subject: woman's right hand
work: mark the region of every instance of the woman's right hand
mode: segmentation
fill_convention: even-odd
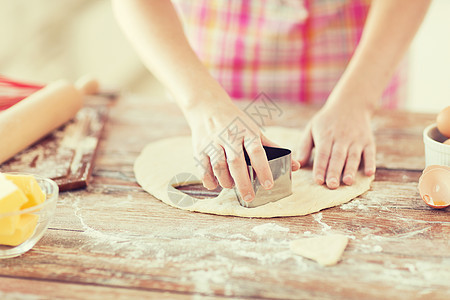
[[[263,135],[258,125],[247,115],[236,107],[226,95],[226,99],[221,99],[217,101],[206,101],[204,106],[198,100],[199,104],[184,112],[191,128],[194,157],[200,172],[203,185],[210,190],[214,189],[219,185],[225,188],[231,188],[235,185],[244,201],[249,202],[253,200],[255,195],[249,176],[244,154],[244,147],[248,155],[252,165],[262,186],[266,189],[270,189],[273,185],[273,178],[263,146],[278,146]],[[293,170],[299,169],[299,162],[293,161]]]
[[[273,180],[263,146],[277,146],[262,135],[259,127],[244,113],[237,108],[217,81],[211,76],[206,68],[198,58],[185,37],[183,29],[171,1],[153,1],[133,0],[121,1],[117,0],[113,2],[114,11],[124,31],[135,47],[148,69],[170,90],[183,112],[191,128],[193,141],[194,154],[202,176],[202,180],[206,188],[213,189],[219,184],[223,187],[231,188],[234,184],[245,201],[251,201],[255,195],[250,180],[243,152],[245,147],[252,164],[263,187],[270,188],[273,184]]]

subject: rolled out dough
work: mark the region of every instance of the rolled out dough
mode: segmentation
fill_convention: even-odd
[[[292,173],[292,195],[275,202],[253,208],[240,207],[233,189],[223,189],[217,197],[212,199],[199,199],[191,197],[172,187],[177,185],[200,182],[192,151],[191,138],[187,136],[164,139],[148,144],[143,150],[134,163],[134,170],[137,181],[147,192],[169,205],[185,210],[221,215],[229,215],[245,217],[259,217],[263,218],[304,215],[312,213],[347,202],[367,191],[374,177],[367,177],[362,174],[358,173],[352,186],[342,186],[335,190],[330,190],[326,187],[318,185],[313,181],[311,169],[302,169]],[[263,130],[265,135],[283,147],[292,149],[294,158],[299,147],[300,137],[300,130],[281,127],[268,127]]]

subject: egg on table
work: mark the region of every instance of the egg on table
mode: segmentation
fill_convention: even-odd
[[[437,115],[436,124],[437,122],[437,127],[440,133],[445,136],[445,137],[450,138],[450,106],[449,106],[440,111],[441,112]]]

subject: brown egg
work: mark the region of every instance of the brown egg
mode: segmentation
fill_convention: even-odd
[[[450,139],[446,139],[448,140],[444,141],[444,144],[449,145],[450,145]]]
[[[437,117],[436,121],[439,132],[448,138],[450,138],[450,106],[449,106],[445,108],[437,115]]]
[[[450,206],[450,170],[448,167],[438,166],[429,166],[424,172],[419,180],[419,184],[418,186],[419,192],[424,202],[428,205],[434,208],[445,208]]]

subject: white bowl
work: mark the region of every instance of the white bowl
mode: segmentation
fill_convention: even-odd
[[[448,139],[437,130],[436,124],[432,124],[425,128],[423,135],[423,139],[425,147],[425,156],[426,166],[437,165],[450,166],[450,145],[443,144],[444,141]]]
[[[42,190],[46,196],[46,200],[41,204],[15,212],[0,214],[0,218],[6,218],[17,215],[30,214],[37,216],[37,223],[34,232],[22,243],[16,246],[0,245],[0,259],[15,257],[23,254],[32,248],[42,237],[46,231],[50,222],[54,217],[56,205],[59,194],[59,189],[57,185],[53,180],[36,175],[33,175]],[[15,173],[11,172],[10,174],[22,174],[31,175],[24,173]]]

